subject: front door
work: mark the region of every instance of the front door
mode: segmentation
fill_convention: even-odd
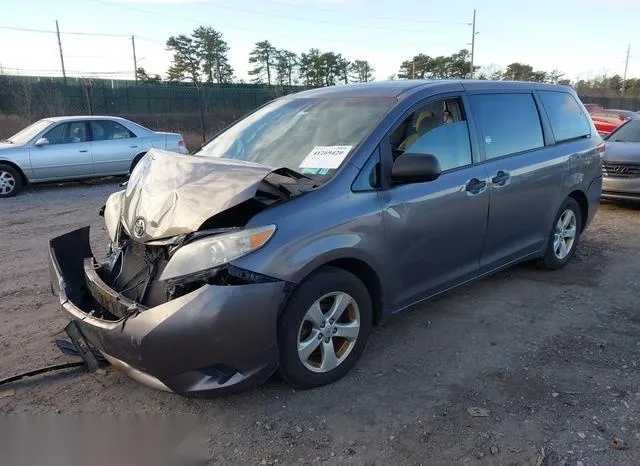
[[[474,164],[465,110],[461,98],[453,97],[448,99],[431,101],[404,119],[392,133],[387,143],[394,159],[410,153],[427,153],[435,155],[440,162],[442,173],[436,181],[393,186],[381,193],[388,258],[389,293],[392,306],[398,309],[473,277],[477,273],[485,234],[489,199],[486,170],[481,166]]]
[[[88,136],[86,121],[71,121],[65,123],[61,123],[46,132],[43,136],[47,141],[46,145],[36,146],[32,144],[30,148],[31,165],[36,179],[41,180],[69,179],[73,178],[90,177],[94,174],[90,142]]]

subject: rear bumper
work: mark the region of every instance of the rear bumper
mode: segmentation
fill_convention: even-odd
[[[596,214],[600,204],[602,191],[602,177],[597,177],[599,178],[594,179],[589,187],[587,192],[588,204],[588,217],[585,223],[585,229],[589,226]]]
[[[116,367],[147,386],[182,394],[212,396],[242,389],[263,382],[276,370],[278,358],[276,334],[277,315],[284,298],[285,282],[279,281],[232,286],[205,285],[192,292],[155,307],[147,309],[134,303],[110,288],[99,277],[89,245],[89,228],[87,227],[50,240],[50,270],[53,293],[59,296],[61,307],[67,317],[76,321],[86,339]],[[125,317],[95,317],[105,310],[125,310]]]
[[[637,201],[640,200],[640,178],[625,178],[607,177],[603,177],[602,196],[604,199],[619,200],[633,200]]]

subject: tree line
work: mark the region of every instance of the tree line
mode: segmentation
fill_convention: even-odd
[[[587,80],[578,80],[575,84],[576,90],[580,93],[587,95],[619,96],[636,97],[640,97],[640,78],[630,78],[625,81],[621,76],[616,74],[610,77],[602,76]]]
[[[259,84],[289,86],[295,85],[318,86],[328,86],[344,83],[373,81],[374,69],[367,60],[361,59],[350,61],[339,53],[331,52],[322,52],[316,48],[311,48],[308,52],[299,54],[287,49],[278,49],[267,40],[256,43],[247,60],[253,67],[248,71],[252,83]],[[167,49],[173,53],[171,64],[166,74],[168,81],[190,81],[196,83],[231,83],[236,81],[229,59],[229,45],[223,38],[222,33],[210,27],[197,27],[190,35],[171,36],[166,42]],[[137,79],[149,82],[161,82],[161,76],[148,74],[143,67],[136,69]]]
[[[324,52],[316,48],[298,54],[290,50],[276,48],[268,39],[256,43],[248,58],[251,68],[248,73],[252,83],[283,86],[302,85],[315,87],[358,82],[368,82],[374,79],[374,69],[366,59],[349,60],[341,54],[331,51]],[[199,26],[189,35],[170,36],[166,43],[167,50],[173,53],[170,66],[166,73],[168,81],[190,81],[196,83],[221,83],[244,82],[235,78],[229,58],[230,47],[220,32],[211,27]],[[515,62],[504,68],[493,65],[471,68],[471,54],[466,48],[447,56],[432,56],[420,53],[402,62],[398,72],[388,79],[463,79],[473,77],[477,79],[544,82],[558,84],[572,84],[559,70],[548,71],[538,70],[525,63]],[[625,83],[618,74],[611,77],[604,76],[589,80],[580,80],[574,84],[579,92],[588,91],[621,95],[640,96],[640,79],[628,79]],[[161,76],[148,74],[144,68],[137,68],[137,79],[155,83],[162,80]]]
[[[534,70],[532,66],[517,62],[511,64],[504,69],[491,65],[481,68],[475,77],[479,79],[508,80],[542,82],[569,85],[573,85],[580,95],[599,95],[617,97],[623,96],[636,97],[640,96],[640,78],[630,78],[625,80],[619,75],[608,76],[604,75],[586,80],[582,79],[572,82],[568,79],[564,78],[564,74],[557,70],[547,71]]]

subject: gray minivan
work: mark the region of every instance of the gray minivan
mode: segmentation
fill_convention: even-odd
[[[570,87],[517,82],[407,80],[321,88],[283,97],[260,108],[213,137],[198,153],[188,158],[152,149],[133,171],[125,189],[110,196],[102,212],[111,241],[106,261],[98,262],[90,251],[88,226],[50,240],[50,264],[53,287],[67,316],[76,322],[86,340],[116,366],[144,384],[186,395],[214,395],[260,383],[277,371],[293,386],[306,388],[334,382],[351,370],[363,351],[372,326],[421,301],[521,261],[536,260],[546,269],[562,269],[575,254],[579,238],[597,210],[601,193],[601,169],[604,146],[582,104]]]

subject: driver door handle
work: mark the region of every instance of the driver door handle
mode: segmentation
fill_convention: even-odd
[[[485,189],[487,184],[486,181],[479,179],[475,177],[471,179],[466,183],[466,190],[468,195],[473,196],[480,194]]]
[[[83,149],[79,150],[80,153],[84,153],[88,152],[88,149]]]
[[[496,173],[496,174],[491,180],[492,184],[496,186],[504,186],[509,179],[511,175],[507,172],[501,170]]]

